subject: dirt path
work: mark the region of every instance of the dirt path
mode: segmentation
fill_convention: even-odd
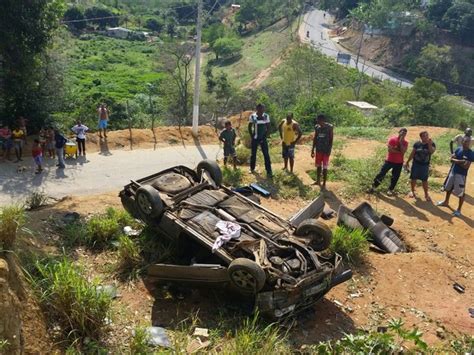
[[[268,79],[272,71],[280,65],[283,61],[283,57],[281,56],[277,58],[276,58],[269,67],[261,71],[256,78],[251,81],[242,88],[245,89],[254,88],[259,86],[267,79]]]

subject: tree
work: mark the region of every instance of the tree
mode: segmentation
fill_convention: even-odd
[[[87,22],[94,24],[101,30],[105,30],[106,26],[114,27],[118,26],[119,22],[118,17],[114,15],[111,11],[105,8],[95,6],[90,8],[86,9],[84,14],[87,19],[94,19]]]
[[[462,40],[473,41],[472,34],[474,30],[474,4],[469,2],[460,1],[454,3],[448,10],[445,14],[443,18],[443,22],[444,26],[452,31],[455,35],[459,35]]]
[[[67,22],[67,25],[70,30],[74,31],[78,31],[83,30],[86,26],[86,21],[84,21],[84,15],[82,11],[78,8],[73,6],[74,7],[71,7],[64,13],[63,20]],[[73,22],[68,22],[70,21],[75,21]]]
[[[3,116],[11,118],[20,115],[28,117],[33,125],[40,125],[47,114],[43,108],[47,103],[47,99],[44,94],[45,84],[43,74],[46,66],[44,54],[47,46],[51,39],[53,32],[59,25],[59,21],[64,11],[63,2],[59,0],[30,0],[27,5],[24,1],[11,0],[1,0],[0,5],[0,52],[1,68],[0,72],[3,77],[2,84],[0,88],[0,102],[3,102]]]
[[[161,32],[164,27],[164,24],[156,19],[154,18],[150,18],[146,20],[145,27],[151,30],[151,31],[160,32]]]
[[[416,62],[416,70],[421,73],[434,78],[452,81],[456,83],[459,81],[459,75],[451,54],[451,47],[447,46],[438,46],[431,44],[427,44],[422,50]]]
[[[203,41],[209,43],[210,47],[212,47],[217,39],[224,37],[226,33],[226,29],[224,25],[221,23],[217,23],[211,25],[206,28],[203,29],[202,36]]]
[[[427,15],[430,20],[434,21],[437,25],[441,25],[442,24],[442,20],[447,11],[452,5],[453,4],[452,0],[431,0],[428,6],[427,11]]]
[[[168,73],[175,84],[171,92],[170,105],[172,113],[180,127],[188,122],[190,118],[191,106],[192,72],[191,64],[194,52],[194,46],[186,43],[184,44],[170,44],[164,48],[164,52],[162,56],[165,71]]]
[[[242,42],[235,38],[227,37],[223,37],[225,38],[220,38],[216,40],[212,48],[212,49],[216,56],[216,59],[219,59],[219,57],[231,57],[239,54],[242,48]]]
[[[172,36],[176,35],[176,28],[175,24],[170,22],[170,23],[167,24],[167,33],[170,37],[174,37]]]
[[[444,118],[439,116],[439,113],[436,109],[437,105],[446,94],[446,88],[443,84],[426,78],[417,78],[414,83],[413,87],[407,92],[404,102],[411,110],[413,114],[412,124],[435,125],[445,126],[450,125],[443,121]]]

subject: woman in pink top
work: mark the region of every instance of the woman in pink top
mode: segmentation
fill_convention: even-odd
[[[407,128],[401,128],[396,136],[389,138],[387,145],[388,151],[386,159],[379,173],[375,178],[371,187],[369,193],[375,192],[375,190],[381,183],[388,172],[388,171],[392,170],[391,182],[387,194],[389,195],[393,195],[395,187],[399,179],[403,166],[404,159],[404,155],[408,147],[408,143],[405,139],[407,132]]]

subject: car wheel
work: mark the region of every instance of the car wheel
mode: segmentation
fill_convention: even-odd
[[[140,216],[137,210],[137,205],[135,199],[132,197],[128,196],[124,195],[126,196],[121,196],[121,201],[124,208],[131,216],[135,218],[139,218]]]
[[[157,190],[149,185],[144,185],[139,188],[136,193],[136,206],[139,213],[144,222],[150,222],[154,219],[160,217],[163,211],[163,203]]]
[[[229,278],[232,284],[238,291],[244,295],[255,294],[262,289],[265,284],[266,276],[264,271],[256,262],[249,259],[243,258],[239,258],[232,261],[228,269]]]
[[[213,180],[217,186],[220,186],[222,182],[222,172],[216,161],[206,159],[202,161],[197,165],[196,170],[198,177],[199,180],[201,180],[203,171],[206,171],[210,176]]]
[[[330,245],[332,237],[332,232],[327,226],[327,225],[319,221],[311,219],[309,219],[302,222],[295,231],[295,235],[298,237],[303,237],[308,243],[311,248],[316,251],[322,251],[328,248]]]
[[[152,184],[153,187],[164,192],[171,193],[175,194],[180,192],[190,187],[191,187],[191,182],[184,176],[177,173],[172,172],[163,175],[156,178]]]

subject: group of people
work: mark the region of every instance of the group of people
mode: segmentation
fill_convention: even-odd
[[[408,132],[407,128],[401,128],[397,135],[389,138],[387,144],[387,155],[379,172],[375,177],[368,192],[373,194],[381,184],[387,174],[391,171],[391,179],[387,195],[393,195],[403,169],[410,173],[410,181],[411,191],[408,197],[417,198],[416,189],[417,181],[421,181],[426,201],[430,201],[428,180],[431,158],[436,150],[436,145],[425,130],[419,133],[419,140],[414,143],[406,161],[404,159],[409,146],[406,136]],[[472,128],[467,128],[463,135],[457,135],[450,143],[452,166],[442,187],[446,193],[445,199],[436,205],[441,206],[448,206],[450,197],[453,194],[459,198],[458,208],[453,212],[453,216],[461,216],[461,210],[464,200],[467,173],[471,163],[474,159],[474,153],[471,149],[472,145]],[[322,189],[326,188],[330,155],[332,151],[334,135],[333,125],[327,122],[326,117],[321,114],[316,117],[311,155],[315,159],[316,175],[315,184],[320,185]],[[248,131],[251,141],[250,173],[255,173],[257,151],[260,146],[263,156],[267,177],[271,178],[273,174],[269,150],[268,139],[270,132],[270,118],[262,104],[258,104],[254,113],[249,116]],[[295,146],[301,138],[302,134],[300,126],[294,119],[293,114],[289,113],[278,125],[282,148],[282,155],[284,162],[284,169],[293,173],[295,154]],[[219,138],[224,145],[224,166],[231,159],[235,169],[236,165],[236,151],[235,146],[237,135],[230,121],[226,121],[225,127],[221,132]]]
[[[36,166],[35,174],[40,174],[43,170],[43,162],[44,156],[47,152],[50,159],[54,159],[57,157],[58,161],[56,166],[61,169],[65,169],[65,147],[69,140],[58,130],[51,127],[44,127],[39,130],[38,138],[34,140],[31,150],[32,157]],[[23,150],[27,142],[26,118],[20,117],[17,121],[12,131],[7,124],[0,123],[0,148],[2,152],[0,156],[5,160],[11,160],[11,150],[14,149],[16,158],[15,163],[23,162]],[[86,156],[86,133],[90,129],[79,120],[75,124],[70,130],[75,136],[77,147],[78,156]],[[97,109],[98,117],[98,130],[100,138],[107,137],[107,128],[109,117],[109,110],[105,104],[101,104]]]

